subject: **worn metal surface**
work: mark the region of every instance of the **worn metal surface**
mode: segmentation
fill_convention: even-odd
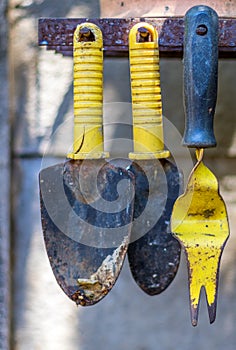
[[[226,242],[229,236],[229,228],[225,204],[219,193],[219,188],[217,180],[213,173],[206,167],[202,161],[202,155],[191,173],[185,193],[177,199],[174,205],[171,221],[171,228],[173,233],[179,240],[183,246],[187,257],[189,280],[189,287],[191,314],[191,318],[193,326],[197,326],[198,318],[199,303],[201,288],[205,289],[210,323],[214,323],[216,315],[217,299],[220,259]]]
[[[47,49],[53,50],[66,56],[73,56],[73,34],[77,25],[87,21],[97,24],[102,29],[104,40],[104,53],[108,56],[127,56],[128,52],[128,35],[130,30],[133,25],[141,21],[145,21],[155,26],[159,34],[159,46],[161,55],[169,57],[182,57],[183,47],[184,21],[182,17],[166,17],[162,18],[148,17],[141,17],[139,18],[108,18],[98,19],[76,18],[43,18],[39,19],[38,28],[38,41],[40,46],[47,46]],[[219,23],[219,53],[220,57],[236,57],[236,18],[220,18]]]
[[[120,167],[115,167],[103,160],[97,160],[75,161],[71,160],[45,169],[40,172],[41,219],[47,252],[52,269],[58,283],[65,293],[77,304],[84,306],[93,305],[103,298],[113,286],[120,272],[129,243],[133,213],[132,186],[133,179],[132,174]],[[98,193],[95,187],[97,179]],[[118,188],[120,182],[122,180],[122,187]],[[116,205],[112,207],[114,200]],[[84,180],[85,188],[82,183]]]
[[[163,292],[173,280],[177,272],[180,260],[180,255],[181,251],[179,242],[172,236],[170,229],[170,220],[173,204],[181,192],[182,186],[182,178],[176,166],[168,160],[161,159],[159,160],[144,160],[136,161],[131,165],[130,170],[135,174],[135,190],[134,223],[131,236],[132,243],[129,245],[128,252],[129,262],[132,274],[136,282],[147,294],[154,295]],[[146,232],[143,236],[139,237],[141,232]],[[149,200],[149,207],[146,206]],[[135,222],[138,218],[139,222]]]

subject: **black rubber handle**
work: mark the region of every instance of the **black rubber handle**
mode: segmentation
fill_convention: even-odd
[[[189,147],[204,148],[216,146],[216,141],[213,129],[213,122],[217,96],[218,57],[218,15],[213,9],[207,6],[194,6],[186,13],[185,18],[184,58],[184,86],[185,118],[185,131],[183,139],[183,144]]]

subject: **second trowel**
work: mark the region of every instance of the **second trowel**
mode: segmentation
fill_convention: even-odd
[[[158,294],[165,290],[174,278],[178,269],[181,251],[179,242],[170,233],[170,218],[173,205],[182,190],[182,175],[175,164],[165,158],[170,156],[170,151],[164,150],[163,135],[161,91],[160,85],[158,38],[157,31],[152,25],[143,22],[133,26],[130,32],[129,41],[131,87],[132,93],[133,128],[134,151],[128,155],[132,162],[130,169],[135,174],[135,196],[134,221],[132,229],[131,242],[128,249],[128,256],[130,268],[134,279],[143,291],[150,295]]]
[[[128,246],[133,216],[133,201],[132,197],[133,175],[119,164],[113,165],[104,159],[109,155],[103,151],[102,109],[103,58],[102,43],[102,34],[99,28],[91,23],[84,23],[77,27],[74,34],[74,139],[73,152],[68,155],[69,160],[42,170],[39,177],[40,183],[41,217],[46,248],[50,263],[57,282],[70,299],[83,306],[93,305],[103,298],[113,286],[121,270]]]

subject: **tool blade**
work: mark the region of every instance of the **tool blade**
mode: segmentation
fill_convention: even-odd
[[[174,205],[171,220],[171,227],[174,234],[183,246],[185,251],[188,265],[189,279],[189,287],[192,325],[197,325],[198,313],[198,307],[201,288],[204,287],[207,299],[209,316],[211,324],[215,319],[219,268],[222,252],[229,235],[229,228],[226,209],[224,202],[219,193],[219,189],[217,180],[213,173],[200,161],[196,165],[191,174],[185,193],[177,199]]]
[[[135,191],[134,222],[131,235],[131,242],[128,249],[128,258],[132,274],[136,282],[144,292],[150,295],[155,295],[164,291],[172,281],[177,273],[180,260],[181,248],[177,239],[172,236],[170,229],[170,219],[173,206],[176,199],[182,191],[182,175],[174,164],[167,160],[161,159],[162,160],[135,161],[129,169],[135,174]]]
[[[45,169],[40,172],[40,185],[41,215],[45,244],[50,263],[56,279],[63,291],[77,304],[84,306],[93,305],[103,298],[113,286],[121,270],[129,242],[133,215],[133,201],[132,192],[134,183],[133,175],[122,167],[112,165],[103,160],[95,160],[75,161],[71,160]]]

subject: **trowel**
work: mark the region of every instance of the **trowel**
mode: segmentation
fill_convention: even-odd
[[[150,295],[155,295],[164,291],[174,279],[178,269],[181,250],[179,242],[172,235],[170,231],[170,219],[173,205],[178,196],[182,193],[182,174],[174,162],[167,159],[170,155],[170,151],[165,149],[164,143],[159,61],[158,36],[157,30],[149,23],[142,22],[133,26],[129,35],[129,50],[133,124],[133,152],[129,153],[132,164],[129,169],[135,174],[135,195],[134,220],[132,228],[131,241],[128,251],[128,256],[130,268],[135,281],[143,291]]]
[[[134,179],[132,173],[126,170],[124,166],[118,162],[110,164],[108,160],[109,154],[104,152],[102,119],[103,95],[103,42],[101,30],[91,22],[78,25],[74,33],[74,48],[74,138],[73,149],[68,155],[66,161],[42,170],[39,176],[42,228],[48,257],[57,282],[70,299],[77,304],[84,306],[93,305],[102,299],[111,289],[116,281],[122,267],[129,243],[133,216],[133,197]]]

